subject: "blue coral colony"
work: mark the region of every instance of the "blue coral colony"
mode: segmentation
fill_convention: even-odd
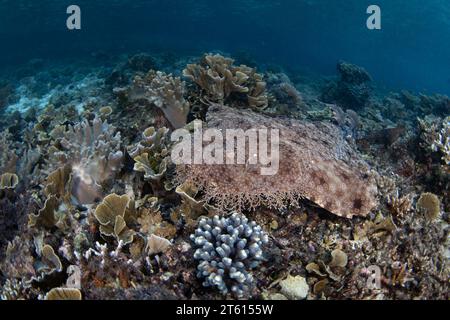
[[[342,61],[337,64],[337,76],[331,79],[310,79],[279,68],[244,64],[248,57],[216,52],[195,56],[142,53],[109,57],[112,67],[94,64],[82,69],[36,60],[27,63],[27,77],[0,81],[0,295],[1,299],[268,299],[447,299],[449,290],[448,247],[450,97],[442,95],[426,95],[405,91],[382,93],[364,68]],[[205,127],[219,130],[267,127],[279,130],[279,171],[273,176],[259,175],[259,165],[239,164],[174,164],[170,154],[176,144],[170,136],[177,129],[191,130],[195,121],[200,121]],[[383,272],[383,284],[377,288],[368,287],[369,269],[377,265]],[[210,309],[185,306],[176,312],[208,316]]]

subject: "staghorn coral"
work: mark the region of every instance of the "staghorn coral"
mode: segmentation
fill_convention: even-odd
[[[216,102],[224,103],[232,94],[245,94],[248,106],[254,109],[265,109],[268,105],[268,98],[266,92],[266,85],[261,74],[256,73],[255,69],[243,65],[239,66],[233,66],[234,59],[224,57],[218,54],[214,55],[209,54],[204,56],[200,64],[189,64],[183,71],[183,75],[197,84],[206,94],[208,98]]]
[[[389,210],[393,216],[403,217],[411,212],[412,208],[413,198],[414,198],[412,194],[408,194],[400,197],[398,189],[397,191],[387,196],[387,203]]]
[[[158,72],[150,71],[145,77],[135,76],[132,86],[128,94],[128,98],[132,101],[144,100],[162,110],[166,118],[175,129],[182,127],[187,123],[187,118],[190,108],[189,102],[184,99],[185,89],[185,83],[178,77],[174,77],[170,74],[168,75],[159,71]]]
[[[202,188],[206,200],[213,200],[220,208],[253,209],[260,205],[278,208],[284,207],[288,201],[303,198],[308,199],[332,213],[344,217],[350,218],[356,215],[366,216],[377,203],[376,196],[376,186],[365,163],[349,144],[342,138],[339,129],[328,123],[318,124],[289,120],[277,120],[246,110],[238,110],[224,106],[210,106],[207,118],[208,127],[225,131],[232,128],[245,130],[265,127],[280,130],[279,157],[279,171],[274,175],[260,175],[261,165],[230,164],[224,165],[178,165],[177,169],[180,180],[189,181]]]
[[[262,250],[264,245],[268,243],[268,237],[254,221],[250,222],[245,216],[234,212],[230,217],[226,218],[217,216],[201,219],[195,232],[190,238],[194,242],[196,249],[194,255],[194,259],[199,260],[197,276],[199,278],[204,279],[203,286],[208,287],[215,287],[225,295],[230,291],[238,297],[242,297],[250,291],[253,285],[253,278],[249,271],[256,268],[260,264],[263,259],[263,255]]]

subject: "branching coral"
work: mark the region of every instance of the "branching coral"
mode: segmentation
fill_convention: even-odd
[[[284,207],[289,200],[294,201],[299,198],[306,198],[335,214],[349,218],[355,215],[366,216],[377,203],[376,197],[376,185],[368,171],[368,167],[357,153],[343,138],[338,128],[328,123],[316,124],[291,120],[287,121],[274,119],[246,110],[239,110],[223,106],[211,106],[207,118],[208,127],[225,131],[231,128],[244,130],[262,128],[278,129],[280,134],[279,143],[279,171],[273,175],[261,175],[260,170],[264,165],[236,164],[210,165],[202,164],[178,165],[178,172],[182,180],[189,181],[202,188],[206,199],[213,200],[218,207],[235,209],[254,208],[260,205],[278,208]]]
[[[450,165],[450,116],[446,118],[445,118],[442,124],[442,128],[436,139],[432,145],[431,148],[436,151],[439,150],[443,154],[442,159],[447,165]]]
[[[236,213],[227,218],[216,216],[212,218],[200,220],[198,228],[191,237],[197,249],[194,254],[194,258],[200,261],[197,268],[197,277],[205,280],[202,284],[206,287],[215,287],[223,293],[221,294],[226,294],[230,291],[237,296],[241,297],[248,293],[253,285],[253,278],[249,271],[257,267],[263,259],[263,246],[268,243],[268,237],[254,221],[250,222],[246,217]]]
[[[162,110],[167,119],[175,129],[182,127],[187,123],[187,118],[190,108],[189,102],[184,99],[185,89],[185,83],[178,77],[174,77],[159,71],[157,72],[151,71],[143,78],[137,75],[133,81],[132,87],[127,97],[132,101],[141,100],[146,100],[148,103],[153,104]]]
[[[446,165],[450,165],[450,117],[445,118],[443,121],[439,118],[430,117],[426,117],[423,119],[418,118],[419,127],[421,131],[421,147],[425,149],[426,151],[439,152],[442,154],[442,160]]]
[[[234,60],[220,55],[213,55],[209,54],[204,56],[200,64],[189,64],[183,72],[184,76],[196,83],[206,94],[213,101],[222,103],[233,94],[244,94],[247,98],[247,102],[250,107],[256,109],[263,109],[267,107],[268,103],[268,98],[266,92],[266,85],[261,74],[256,73],[255,69],[243,65],[239,66],[233,66]]]

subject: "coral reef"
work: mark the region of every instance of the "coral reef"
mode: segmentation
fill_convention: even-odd
[[[334,82],[328,87],[325,90],[322,95],[322,99],[326,102],[331,103],[335,103],[346,108],[352,108],[356,110],[363,108],[367,103],[372,93],[371,77],[367,72],[367,71],[360,67],[346,62],[338,62],[337,69],[340,77],[338,81]]]
[[[230,291],[238,297],[242,297],[245,293],[249,291],[253,285],[253,278],[249,271],[257,267],[263,258],[262,246],[268,243],[268,237],[254,221],[250,222],[247,218],[237,213],[233,213],[230,217],[226,218],[217,216],[207,219],[201,219],[198,228],[191,238],[197,248],[194,255],[194,259],[199,260],[197,277],[205,280],[202,284],[206,287],[215,287],[225,295]]]
[[[449,98],[442,95],[424,95],[406,91],[383,93],[364,69],[347,63],[338,64],[339,80],[333,81],[278,66],[257,65],[250,56],[240,55],[239,65],[225,55],[205,55],[197,65],[198,57],[150,53],[119,56],[96,52],[90,62],[67,64],[32,62],[16,77],[0,84],[0,289],[0,299],[169,299],[186,300],[209,299],[449,299],[449,252],[450,172],[448,168]],[[174,164],[170,157],[178,144],[171,141],[172,129],[180,128],[191,135],[198,126],[227,134],[227,129],[236,129],[249,139],[253,129],[266,133],[269,162],[242,161],[231,164]],[[224,158],[237,160],[238,139]],[[379,270],[379,284],[368,286],[373,270]],[[261,175],[262,169],[276,168],[273,175]],[[245,156],[254,151],[244,140]],[[188,84],[176,77],[184,71]],[[2,84],[7,84],[7,96],[3,95]],[[211,141],[203,141],[205,153]],[[279,150],[280,158],[273,156],[272,150]],[[279,143],[271,139],[278,131]]]

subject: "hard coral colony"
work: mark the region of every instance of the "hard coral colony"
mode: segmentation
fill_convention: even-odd
[[[386,99],[375,94],[371,77],[364,69],[346,62],[338,63],[339,78],[325,85],[303,82],[284,73],[249,67],[221,54],[207,54],[196,63],[189,57],[177,57],[162,71],[158,71],[158,61],[168,61],[167,56],[140,54],[119,62],[113,69],[103,68],[95,74],[105,77],[85,84],[85,96],[74,98],[79,93],[69,86],[64,94],[52,96],[52,103],[20,115],[5,114],[0,126],[4,131],[0,136],[0,295],[2,299],[219,299],[224,297],[278,299],[448,298],[448,123],[445,113],[450,105],[443,97],[416,96],[403,91]],[[233,141],[232,154],[241,146],[248,157],[253,147],[247,144],[251,130],[265,128],[279,131],[278,170],[275,175],[260,175],[263,164],[244,163],[226,164],[173,163],[171,154],[180,141],[171,141],[171,133],[181,128],[190,133],[199,120],[204,128],[222,132],[233,129],[244,134],[243,144]],[[403,130],[390,130],[392,124],[377,109],[388,115],[394,105],[411,111],[398,114]],[[375,265],[384,271],[382,286],[367,288],[368,269]],[[425,118],[436,105],[445,112]],[[176,69],[180,64],[186,65],[184,70]]]

